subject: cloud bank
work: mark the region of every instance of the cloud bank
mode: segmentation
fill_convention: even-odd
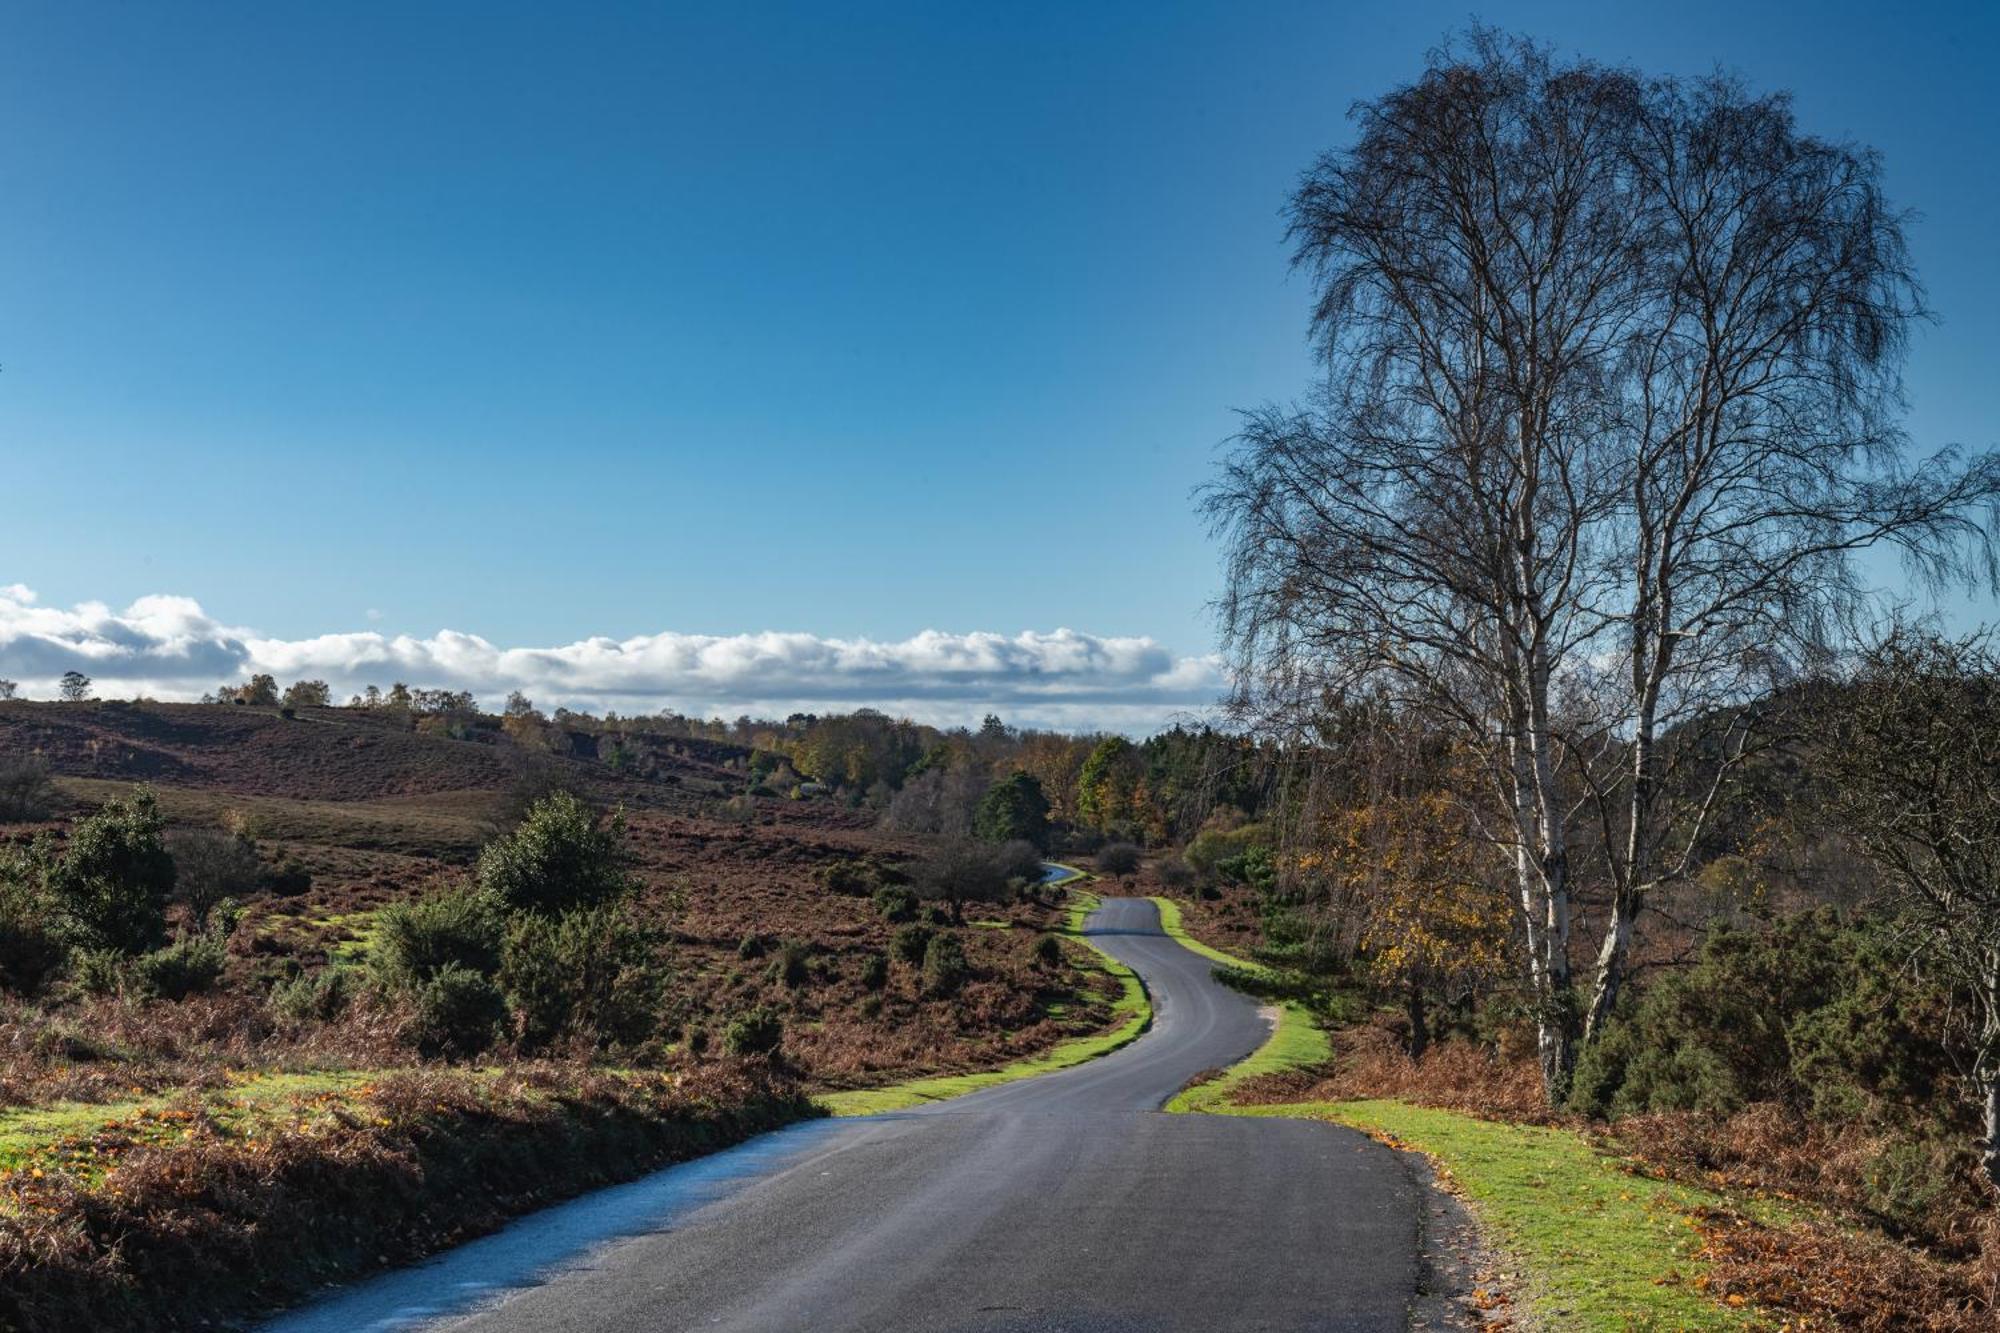
[[[844,711],[863,706],[942,725],[973,724],[989,710],[1018,725],[1148,732],[1181,715],[1207,709],[1224,689],[1219,662],[1211,656],[1176,656],[1149,637],[1101,637],[1067,629],[1016,634],[923,632],[896,643],[774,632],[716,636],[666,632],[623,639],[596,637],[554,647],[500,647],[479,636],[446,629],[423,638],[354,630],[295,640],[269,638],[213,619],[194,598],[163,595],[142,597],[120,612],[93,601],[66,610],[41,605],[32,589],[0,585],[0,678],[15,680],[26,697],[53,697],[58,677],[72,669],[90,675],[101,696],[188,699],[263,671],[280,680],[325,679],[341,699],[369,684],[470,690],[490,707],[518,688],[545,708],[781,717],[793,711]]]

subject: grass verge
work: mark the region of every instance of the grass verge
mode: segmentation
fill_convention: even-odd
[[[413,1259],[490,1230],[521,1213],[721,1147],[815,1112],[811,1104],[754,1065],[713,1064],[672,1075],[623,1076],[556,1066],[517,1068],[503,1073],[419,1070],[347,1088],[272,1094],[264,1113],[235,1118],[192,1107],[176,1112],[169,1135],[107,1146],[111,1163],[99,1169],[14,1170],[0,1177],[0,1327],[32,1333],[61,1329],[137,1330],[231,1323],[378,1267]]]
[[[1214,1079],[1186,1088],[1166,1104],[1166,1111],[1178,1113],[1210,1111],[1225,1105],[1236,1088],[1251,1078],[1324,1064],[1332,1055],[1328,1036],[1317,1026],[1303,1006],[1289,1000],[1276,1003],[1278,1019],[1272,1034],[1259,1049]],[[1221,965],[1259,977],[1272,977],[1272,970],[1260,964],[1242,960],[1197,940],[1187,930],[1178,904],[1167,898],[1153,897],[1164,931],[1182,946]]]
[[[1353,1127],[1392,1145],[1426,1154],[1473,1206],[1492,1240],[1531,1275],[1519,1295],[1542,1327],[1560,1330],[1725,1330],[1756,1327],[1757,1315],[1736,1296],[1730,1305],[1710,1297],[1695,1215],[1703,1209],[1741,1207],[1743,1202],[1681,1184],[1637,1177],[1571,1130],[1497,1123],[1389,1100],[1214,1107],[1220,1114],[1320,1119]]]
[[[858,1116],[898,1110],[964,1095],[985,1088],[1074,1066],[1126,1046],[1150,1026],[1152,1011],[1142,983],[1131,970],[1083,936],[1083,922],[1101,901],[1095,895],[1074,889],[1064,935],[1091,951],[1096,960],[1089,965],[1115,978],[1121,990],[1112,1010],[1122,1020],[1110,1031],[1065,1041],[1045,1052],[992,1070],[917,1079],[874,1089],[819,1094],[815,1100],[834,1116]]]

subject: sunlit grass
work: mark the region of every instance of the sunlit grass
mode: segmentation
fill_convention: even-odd
[[[1702,1291],[1701,1239],[1690,1214],[1702,1208],[1728,1206],[1735,1202],[1699,1188],[1636,1177],[1572,1130],[1490,1122],[1459,1113],[1384,1100],[1215,1108],[1230,1115],[1319,1119],[1352,1126],[1395,1145],[1430,1155],[1469,1201],[1494,1242],[1531,1274],[1523,1295],[1540,1327],[1568,1330],[1692,1330],[1745,1328],[1757,1322],[1751,1311],[1719,1303]]]

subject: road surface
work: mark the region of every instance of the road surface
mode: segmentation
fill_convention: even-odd
[[[363,1283],[273,1322],[268,1333],[343,1333],[363,1329],[448,1328],[486,1333],[637,1333],[641,1330],[983,1331],[1382,1330],[1405,1328],[1417,1277],[1419,1195],[1394,1154],[1354,1133],[1321,1123],[1159,1113],[1158,1108],[1196,1073],[1241,1059],[1268,1035],[1253,1001],[1212,981],[1209,963],[1159,932],[1156,908],[1142,899],[1108,899],[1086,926],[1096,942],[1140,973],[1155,1003],[1154,1029],[1131,1045],[1089,1064],[907,1112],[799,1125],[712,1157],[546,1211],[426,1263]]]

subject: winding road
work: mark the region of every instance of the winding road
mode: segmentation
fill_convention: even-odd
[[[492,1333],[721,1329],[746,1331],[1027,1330],[1385,1330],[1406,1328],[1417,1277],[1419,1192],[1393,1154],[1356,1133],[1316,1122],[1165,1114],[1158,1109],[1196,1073],[1240,1060],[1268,1035],[1253,1001],[1212,981],[1209,963],[1163,935],[1151,902],[1110,898],[1085,926],[1096,943],[1140,973],[1156,1005],[1153,1029],[1133,1044],[1091,1063],[903,1113],[799,1124],[724,1153],[556,1207],[427,1262],[352,1287],[267,1325],[267,1333],[446,1327]]]

